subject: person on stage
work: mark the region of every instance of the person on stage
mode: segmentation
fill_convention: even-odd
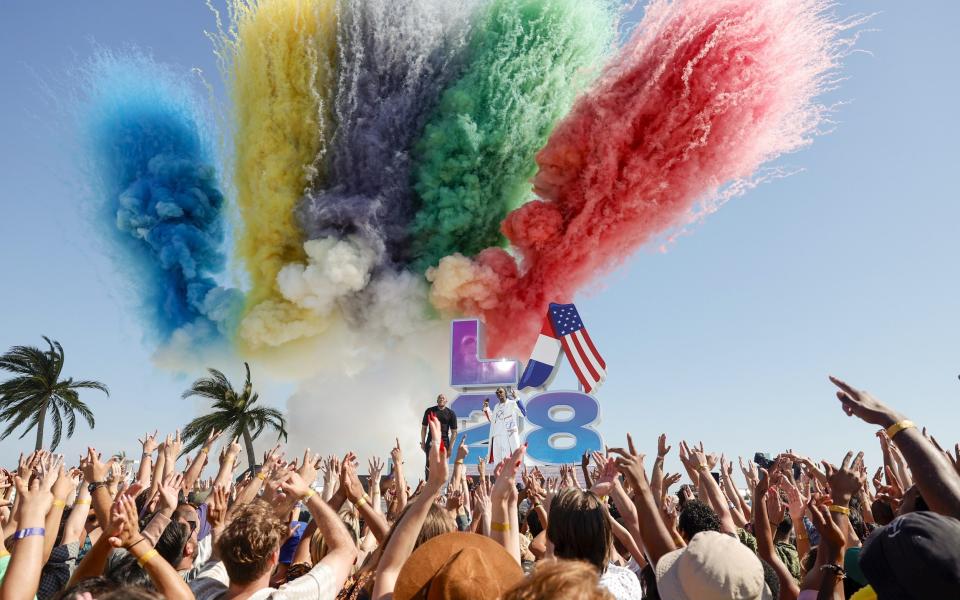
[[[423,415],[421,430],[421,448],[425,454],[425,471],[424,480],[429,479],[429,450],[432,439],[428,426],[428,420],[431,414],[437,418],[441,427],[441,448],[446,448],[448,453],[452,451],[451,441],[455,440],[458,426],[456,414],[451,409],[446,407],[447,400],[444,394],[438,394],[436,405],[428,408]]]
[[[496,390],[498,402],[492,409],[485,407],[484,412],[491,423],[489,444],[488,463],[498,464],[517,449],[519,445],[519,418],[526,415],[525,409],[515,393],[511,388],[509,401],[505,389],[501,387]]]

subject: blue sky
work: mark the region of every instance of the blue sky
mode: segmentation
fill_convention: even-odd
[[[959,2],[846,2],[840,13],[880,11],[858,45],[864,52],[847,59],[847,81],[827,100],[844,102],[835,131],[781,162],[805,171],[765,185],[729,203],[663,253],[644,250],[578,300],[579,310],[608,364],[609,379],[598,395],[605,411],[601,432],[617,445],[629,429],[651,453],[658,433],[667,432],[674,446],[682,436],[731,455],[792,448],[837,461],[848,448],[865,448],[874,465],[879,457],[871,429],[842,415],[825,375],[832,372],[874,392],[950,443],[960,439],[957,258],[960,254],[960,195],[955,184],[960,126],[956,111]],[[26,2],[6,2],[0,26],[0,229],[0,347],[40,343],[44,333],[63,342],[67,353],[66,374],[108,382],[113,393],[108,400],[93,392],[84,397],[97,414],[97,428],[91,432],[84,427],[62,447],[74,458],[89,441],[105,452],[137,451],[135,437],[147,429],[173,430],[194,415],[194,404],[178,398],[188,379],[154,368],[137,319],[124,308],[112,270],[79,212],[78,182],[73,178],[66,125],[53,99],[63,99],[70,89],[69,70],[91,52],[92,42],[113,48],[134,43],[183,68],[199,67],[222,95],[211,48],[202,31],[215,27],[211,14],[200,0],[153,2]],[[9,465],[34,437],[0,441],[0,462]],[[264,399],[283,408],[287,393],[281,385]],[[216,365],[239,378],[239,365]],[[570,374],[563,374],[556,385],[572,385]]]

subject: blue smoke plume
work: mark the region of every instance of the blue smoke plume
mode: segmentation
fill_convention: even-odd
[[[224,270],[224,198],[218,185],[210,137],[204,125],[204,114],[188,80],[139,52],[119,54],[99,51],[84,69],[84,92],[79,115],[86,162],[93,185],[95,221],[111,248],[117,267],[123,272],[155,335],[164,343],[177,335],[198,343],[230,336],[243,303],[240,291],[219,287],[213,278]]]

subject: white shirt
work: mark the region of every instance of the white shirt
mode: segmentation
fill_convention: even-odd
[[[284,584],[279,588],[264,588],[250,595],[248,600],[333,600],[338,592],[331,569],[322,563],[318,563],[306,574],[289,583]],[[222,562],[216,561],[207,564],[197,578],[189,584],[197,600],[217,600],[227,591],[229,584],[229,577]]]
[[[518,434],[518,420],[520,412],[516,401],[508,400],[502,403],[498,402],[492,409],[490,436],[493,437],[503,435],[509,436]]]
[[[608,564],[607,568],[600,578],[599,584],[604,587],[618,600],[642,600],[642,589],[638,577],[629,569],[611,564]]]

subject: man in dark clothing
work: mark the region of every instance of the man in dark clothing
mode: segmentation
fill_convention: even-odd
[[[437,398],[437,404],[425,410],[423,417],[421,431],[421,447],[425,454],[426,462],[424,479],[429,479],[429,450],[431,442],[431,435],[427,425],[429,416],[433,414],[439,421],[441,428],[441,441],[442,447],[447,449],[448,455],[451,451],[451,441],[455,440],[458,428],[456,413],[446,406],[447,401],[444,395],[440,394]]]

